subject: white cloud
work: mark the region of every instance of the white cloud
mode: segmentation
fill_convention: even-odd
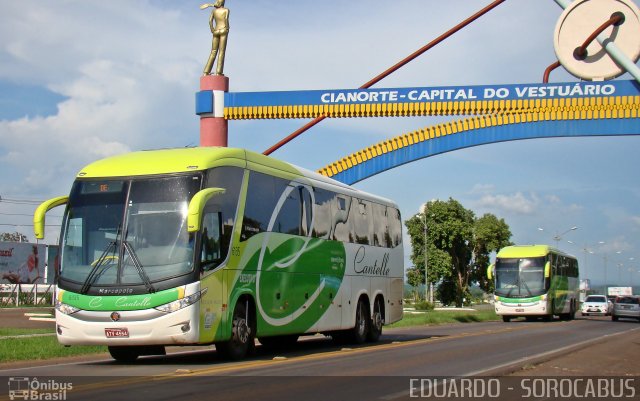
[[[196,54],[194,42],[183,39],[197,37],[195,28],[189,24],[175,11],[164,10],[145,2],[123,2],[72,1],[62,4],[55,2],[38,2],[37,7],[5,1],[0,6],[4,22],[0,29],[0,78],[26,84],[44,86],[66,98],[60,103],[56,114],[45,118],[39,117],[0,122],[0,169],[11,173],[13,180],[0,183],[0,192],[15,194],[48,194],[69,186],[70,181],[82,166],[94,160],[135,149],[184,145],[198,141],[197,120],[193,113],[193,94],[197,88],[200,65],[190,54]],[[206,19],[203,15],[203,38],[207,36]],[[192,137],[185,136],[186,130]]]
[[[478,206],[490,209],[493,209],[504,212],[529,215],[534,213],[539,206],[540,202],[536,195],[531,193],[529,197],[520,192],[510,195],[496,195],[486,194],[477,202]]]
[[[476,194],[489,194],[495,191],[495,185],[491,184],[475,184],[471,190],[470,189],[469,194],[473,195]]]

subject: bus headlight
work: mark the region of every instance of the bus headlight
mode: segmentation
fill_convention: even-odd
[[[63,314],[68,315],[74,314],[75,313],[79,311],[80,309],[70,305],[57,301],[55,306],[56,310]]]
[[[155,307],[155,309],[165,313],[170,313],[174,312],[191,305],[198,301],[206,292],[207,288],[202,290],[178,300],[162,305]]]

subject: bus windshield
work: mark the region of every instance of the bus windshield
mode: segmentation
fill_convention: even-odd
[[[69,283],[76,289],[80,285],[80,293],[87,293],[92,290],[102,293],[111,293],[103,287],[125,286],[130,287],[140,286],[143,292],[153,292],[158,289],[153,283],[184,275],[193,271],[193,234],[188,234],[186,221],[188,202],[199,189],[202,181],[199,175],[182,175],[163,178],[124,180],[76,181],[72,189],[64,219],[62,236],[60,284]]]
[[[536,257],[532,258],[501,258],[496,260],[495,269],[496,284],[495,293],[496,295],[509,298],[517,298],[537,296],[544,294],[546,292],[544,274],[544,268],[546,259],[543,257]]]

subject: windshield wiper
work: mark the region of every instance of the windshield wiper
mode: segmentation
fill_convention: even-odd
[[[98,269],[103,265],[108,258],[111,249],[113,248],[114,255],[116,250],[117,238],[115,241],[111,241],[101,255],[96,261],[94,265],[89,273],[82,286],[80,292],[82,294],[86,294],[95,281],[109,268],[107,266],[98,273]]]
[[[533,295],[531,290],[529,288],[526,282],[527,281],[521,280],[521,282],[523,286],[528,292],[530,297],[531,296]]]
[[[156,291],[145,271],[138,257],[133,248],[126,239],[123,243],[124,247],[132,261],[140,277],[143,281],[149,293],[155,293]]]
[[[98,269],[105,263],[112,248],[114,256],[117,250],[117,245],[118,239],[120,232],[122,226],[119,224],[116,230],[115,240],[110,242],[101,255],[96,261],[84,282],[81,288],[80,293],[85,295],[96,280],[108,269],[110,265],[106,267],[99,272],[98,273]]]

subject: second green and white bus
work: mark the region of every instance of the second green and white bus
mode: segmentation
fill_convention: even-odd
[[[501,249],[496,256],[495,264],[488,267],[488,277],[495,280],[494,302],[496,314],[500,315],[505,322],[509,322],[513,318],[524,317],[528,320],[533,320],[541,317],[549,321],[555,316],[568,320],[573,319],[578,308],[579,302],[579,271],[578,262],[575,257],[547,245],[525,245],[523,246],[511,246]]]
[[[66,203],[60,238],[60,264],[57,282],[56,327],[58,341],[66,345],[107,345],[115,360],[132,361],[141,355],[163,354],[167,345],[215,344],[219,353],[237,360],[252,351],[256,337],[263,345],[286,344],[296,341],[299,335],[321,333],[358,343],[378,340],[383,325],[402,319],[403,263],[401,220],[396,203],[358,190],[318,174],[244,149],[212,147],[141,151],[100,160],[81,169],[69,194],[44,202],[33,215],[36,237],[43,238],[45,212]]]

